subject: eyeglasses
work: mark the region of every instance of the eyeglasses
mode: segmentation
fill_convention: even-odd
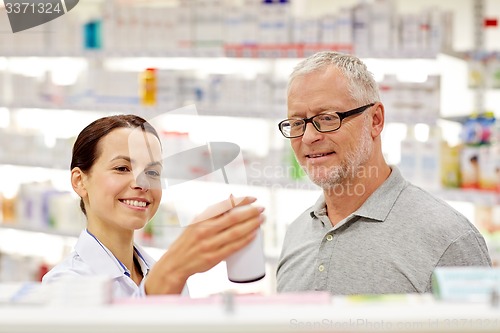
[[[302,136],[305,132],[307,124],[312,123],[316,130],[322,133],[335,131],[339,129],[344,118],[363,112],[370,107],[375,105],[375,103],[371,103],[355,109],[344,112],[335,112],[319,114],[309,118],[294,118],[281,121],[278,125],[279,129],[285,138],[296,138]]]

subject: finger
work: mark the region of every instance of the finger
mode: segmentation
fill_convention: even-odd
[[[253,203],[257,200],[255,197],[248,196],[242,197],[235,197],[231,195],[230,198],[231,201],[232,199],[232,203],[233,207],[237,207],[247,205]]]
[[[167,252],[162,257],[160,261],[164,263],[164,266],[168,266],[171,271],[186,277],[192,274],[206,271],[214,266],[231,254],[240,249],[250,242],[255,236],[260,226],[264,219],[264,215],[259,215],[242,223],[234,225],[233,228],[225,229],[220,232],[213,235],[207,235],[205,228],[200,228],[200,224],[191,225],[185,231],[171,246]]]
[[[254,233],[259,229],[265,218],[264,215],[257,215],[249,218],[240,223],[234,224],[227,228],[223,229],[218,232],[204,238],[203,242],[203,246],[206,251],[216,251],[221,248],[225,247],[229,244],[234,242],[238,242],[242,239]]]
[[[257,199],[253,197],[240,197],[236,198],[231,195],[229,198],[210,206],[197,216],[195,218],[192,223],[195,223],[207,220],[223,214],[235,207],[239,207],[247,205],[252,203],[256,201]]]
[[[195,224],[201,228],[207,228],[210,230],[204,230],[205,234],[210,234],[210,235],[218,233],[226,229],[231,228],[237,224],[244,223],[248,220],[257,217],[262,214],[265,209],[265,207],[245,205],[247,206],[238,207],[234,208],[222,215],[213,218],[209,220],[199,223]]]
[[[253,232],[249,233],[244,236],[227,243],[223,244],[219,249],[214,252],[214,257],[216,257],[221,261],[227,259],[231,255],[240,250],[249,244],[255,239],[257,235],[258,229]]]
[[[264,210],[264,207],[252,206],[247,205],[247,206],[233,208],[225,214],[217,216],[211,219],[192,224],[188,228],[193,238],[199,238],[206,239],[224,230],[232,227],[237,224],[244,223],[248,220],[260,216]]]

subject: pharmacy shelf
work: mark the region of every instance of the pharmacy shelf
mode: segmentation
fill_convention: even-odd
[[[489,206],[498,205],[500,204],[500,193],[468,189],[442,189],[431,191],[431,193],[444,200],[458,202],[467,202],[479,205]],[[49,227],[25,225],[14,222],[5,222],[0,224],[0,229],[6,229],[34,233],[42,233],[65,237],[78,237],[80,230],[69,230],[57,229]],[[301,186],[294,182],[295,187],[292,189],[309,190],[317,190],[319,195],[320,190],[313,185],[305,184]],[[269,254],[272,257],[277,256],[279,251],[275,249],[270,249]],[[286,186],[279,187],[275,184],[274,188],[286,189]],[[288,188],[292,188],[290,185]]]
[[[62,171],[69,171],[69,161],[65,161],[66,165],[53,159],[49,160],[41,161],[38,157],[40,156],[32,156],[26,157],[17,156],[20,158],[4,158],[0,157],[0,166],[24,167],[29,168],[34,168],[51,170]]]
[[[63,230],[52,228],[47,227],[35,226],[21,225],[14,222],[10,222],[8,223],[0,223],[0,230],[13,230],[22,232],[35,233],[41,233],[46,234],[63,237],[78,238],[80,231],[74,230]]]
[[[489,206],[498,205],[500,204],[500,192],[487,191],[483,190],[473,189],[461,189],[443,188],[445,189],[434,190],[430,192],[446,201],[467,202],[479,205]]]
[[[34,109],[57,110],[83,111],[107,113],[107,114],[126,113],[132,113],[145,116],[155,116],[168,113],[173,115],[176,114],[182,114],[181,106],[141,106],[138,102],[131,104],[108,103],[88,104],[19,104],[10,104],[5,107],[9,109]],[[198,115],[203,116],[215,116],[245,118],[255,118],[272,120],[278,122],[284,118],[287,112],[285,105],[271,105],[251,106],[245,105],[231,106],[227,105],[215,106],[202,106],[198,107]],[[407,115],[403,115],[395,113],[389,113],[386,117],[386,123],[395,123],[412,124],[421,123],[431,125],[435,125],[439,119],[450,120],[454,120],[450,117],[442,118],[436,115],[415,114]]]
[[[101,112],[112,114],[121,113],[130,113],[153,116],[166,113],[173,114],[182,114],[179,106],[143,106],[136,104],[131,104],[102,103],[90,105],[70,104],[53,105],[47,104],[36,105],[38,104],[10,104],[5,107],[9,109],[35,109],[58,110],[86,111]],[[277,121],[282,120],[286,113],[286,106],[273,105],[265,106],[233,106],[199,107],[198,114],[201,116],[215,116],[245,118],[252,118],[267,119]],[[391,123],[413,124],[418,123],[433,125],[441,118],[437,116],[429,115],[400,115],[395,113],[387,115],[386,122]],[[450,120],[447,116],[444,120]]]
[[[12,104],[4,106],[8,109],[31,109],[54,110],[61,110],[99,112],[107,114],[130,113],[146,116],[155,116],[168,113],[173,115],[176,114],[185,114],[181,106],[143,106],[138,103],[138,97],[128,99],[136,99],[137,103],[121,104],[120,103],[106,102],[95,104]],[[282,119],[286,114],[286,106],[274,105],[251,106],[245,105],[202,106],[197,107],[198,115],[203,116],[220,116],[227,117],[267,119],[277,121]]]
[[[67,57],[100,58],[104,59],[109,58],[156,58],[160,57],[168,58],[173,57],[206,58],[217,57],[246,58],[301,58],[315,53],[320,50],[335,50],[341,52],[352,53],[353,49],[352,45],[346,44],[341,45],[335,44],[286,44],[252,45],[221,45],[210,47],[182,48],[169,49],[158,51],[153,50],[141,51],[125,51],[85,50],[66,51],[40,50],[27,53],[5,50],[2,51],[2,57]]]
[[[404,115],[388,112],[385,119],[386,123],[400,123],[410,125],[419,124],[436,125],[437,121],[441,119],[438,115],[431,115],[419,114],[415,113],[411,115]]]
[[[18,232],[31,234],[34,233],[41,233],[45,235],[50,235],[60,237],[73,239],[75,240],[79,237],[81,230],[66,230],[47,227],[23,225],[11,221],[7,223],[0,223],[0,232],[3,230],[10,230]],[[146,249],[150,255],[154,255],[157,259],[165,251],[164,247],[146,240],[138,240],[138,243]],[[281,250],[280,248],[265,248],[265,254],[266,262],[273,265],[277,265]]]
[[[436,59],[440,53],[462,59],[467,55],[464,53],[449,51],[427,50],[413,50],[409,51],[393,50],[372,50],[364,52],[356,51],[352,45],[346,44],[270,44],[268,45],[224,45],[212,47],[184,48],[179,48],[168,50],[157,51],[153,50],[141,51],[124,51],[86,50],[63,51],[45,50],[36,50],[25,52],[2,50],[2,54],[0,57],[28,58],[39,57],[48,58],[71,57],[93,59],[122,58],[170,58],[175,57],[198,58],[218,58],[222,57],[252,59],[296,59],[304,58],[322,50],[328,50],[354,54],[362,58],[387,59]]]
[[[358,297],[358,301],[344,297],[330,297],[320,293],[286,294],[275,296],[258,296],[245,295],[227,296],[219,295],[206,299],[188,299],[171,296],[132,300],[127,303],[106,305],[87,305],[90,299],[72,291],[77,297],[70,302],[50,306],[34,305],[20,305],[3,307],[0,313],[0,332],[88,332],[135,332],[140,331],[145,333],[162,332],[238,333],[305,332],[426,332],[431,333],[460,331],[465,333],[500,332],[498,309],[484,303],[474,304],[462,302],[450,303],[433,300],[431,295],[400,295],[393,301],[367,297]],[[75,306],[81,301],[85,306]]]

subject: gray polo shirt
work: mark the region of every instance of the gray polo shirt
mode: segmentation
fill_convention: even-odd
[[[484,239],[476,228],[461,214],[444,202],[406,181],[395,166],[389,177],[365,202],[359,209],[333,227],[326,213],[326,207],[323,194],[315,205],[305,211],[288,227],[277,269],[277,292],[292,292],[312,290],[329,291],[333,294],[369,294],[431,292],[431,275],[436,266],[491,266],[491,260]]]

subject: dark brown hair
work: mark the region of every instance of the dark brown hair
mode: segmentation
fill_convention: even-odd
[[[114,115],[97,119],[84,128],[79,134],[73,146],[70,170],[76,167],[80,168],[84,172],[88,172],[100,155],[100,151],[98,147],[100,140],[112,131],[119,128],[136,128],[140,127],[146,132],[152,133],[154,135],[160,140],[158,133],[146,120],[139,116],[135,115]],[[86,214],[83,200],[80,200],[80,207],[83,213]]]

